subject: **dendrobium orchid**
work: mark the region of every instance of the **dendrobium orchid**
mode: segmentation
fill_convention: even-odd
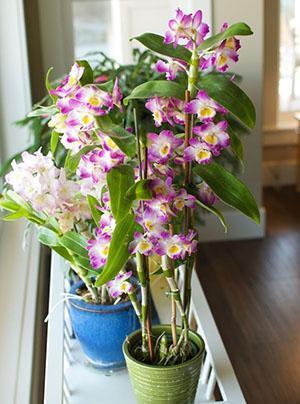
[[[184,14],[182,10],[178,8],[176,12],[175,19],[171,19],[168,24],[169,28],[165,35],[164,43],[167,44],[173,43],[175,49],[179,43],[186,47],[190,49],[194,46],[198,46],[203,40],[209,31],[208,25],[202,22],[202,13],[200,9],[194,14]]]
[[[132,275],[132,271],[130,271],[125,273],[123,272],[119,273],[113,280],[108,282],[107,285],[110,294],[112,298],[116,299],[124,294],[128,294],[134,290],[134,286],[128,281]]]
[[[149,161],[164,164],[172,157],[174,150],[183,144],[183,140],[176,138],[172,132],[167,130],[164,130],[158,135],[154,133],[148,133],[148,140],[150,141],[149,154]]]
[[[194,134],[200,137],[202,142],[204,142],[215,156],[219,155],[222,149],[227,148],[230,144],[230,137],[226,131],[228,127],[228,122],[224,120],[215,124],[212,122],[207,123],[200,126],[195,126],[193,130]]]
[[[50,94],[53,105],[42,105],[36,111],[52,130],[50,145],[43,149],[53,151],[44,156],[40,149],[32,154],[24,151],[19,162],[13,161],[11,171],[6,177],[5,197],[0,196],[0,205],[8,211],[7,221],[23,216],[39,226],[39,239],[67,259],[75,272],[83,281],[88,291],[86,300],[96,303],[117,303],[128,296],[141,323],[142,343],[136,348],[143,362],[158,365],[170,365],[182,363],[191,357],[192,351],[189,336],[189,313],[192,275],[199,236],[196,230],[200,212],[195,208],[199,205],[215,215],[226,229],[222,215],[214,205],[222,196],[223,201],[258,221],[259,213],[252,196],[244,185],[222,166],[223,158],[231,154],[223,150],[230,147],[232,154],[242,159],[240,142],[229,143],[240,121],[251,129],[255,122],[254,106],[241,89],[219,73],[227,70],[230,61],[237,62],[240,43],[236,35],[252,34],[250,29],[245,23],[237,23],[229,28],[227,24],[222,25],[221,34],[205,39],[210,28],[203,22],[201,10],[188,14],[177,8],[175,19],[170,19],[164,40],[159,36],[148,34],[135,38],[153,50],[160,50],[163,60],[158,60],[155,55],[148,66],[154,78],[128,92],[130,84],[123,75],[123,69],[115,70],[111,77],[106,72],[95,79],[93,70],[87,61],[76,62],[67,76]],[[151,328],[149,281],[158,272],[164,276],[169,286],[172,305],[172,344],[165,337],[166,351],[159,350],[160,342],[153,344]],[[136,261],[136,280],[131,280],[132,272],[124,272],[134,254]],[[176,309],[181,318],[182,329],[179,336],[176,327]],[[177,274],[181,271],[183,279],[183,295],[179,290]],[[150,272],[150,265],[155,260],[159,265],[158,271]],[[58,161],[65,161],[63,169],[56,165]],[[142,293],[135,294],[138,282]],[[124,102],[121,87],[126,91]],[[212,75],[209,69],[219,71]],[[167,74],[158,77],[157,72]]]
[[[196,114],[200,122],[208,122],[213,120],[217,112],[224,114],[228,111],[212,99],[208,95],[204,90],[200,90],[197,95],[195,99],[187,103],[185,107],[184,111],[189,114]]]
[[[184,151],[184,160],[189,162],[190,161],[195,161],[200,164],[208,164],[211,162],[212,158],[212,153],[209,146],[205,143],[195,138],[191,138],[189,142],[190,147],[189,145]]]

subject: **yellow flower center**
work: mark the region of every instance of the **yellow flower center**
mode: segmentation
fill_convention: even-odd
[[[148,250],[150,245],[149,244],[148,242],[144,241],[143,240],[140,244],[140,249],[142,252]]]
[[[163,186],[159,185],[155,187],[154,188],[155,193],[160,194],[164,194],[165,188]]]
[[[112,139],[108,138],[107,141],[106,140],[108,146],[112,149],[117,149],[117,145],[116,144]]]
[[[162,122],[162,116],[159,110],[155,110],[153,113],[153,116],[156,121],[160,123]]]
[[[229,38],[226,40],[225,47],[232,49],[236,48],[235,47],[235,42],[233,37],[231,38]]]
[[[170,144],[168,143],[164,143],[160,149],[160,154],[164,156],[165,156],[169,153],[170,149]]]
[[[174,204],[175,206],[178,210],[182,210],[184,206],[184,200],[182,199],[177,199]]]
[[[127,292],[127,285],[128,284],[124,283],[120,285],[120,289],[125,292],[126,290]]]
[[[91,96],[88,101],[92,106],[99,106],[100,104],[100,100],[99,98],[95,96]]]
[[[173,255],[179,252],[180,250],[179,246],[175,244],[173,245],[171,245],[168,249],[169,254],[172,255]]]
[[[69,76],[68,83],[69,86],[72,86],[76,84],[76,80],[73,76]]]
[[[200,108],[199,112],[199,116],[203,118],[205,118],[213,116],[215,112],[214,109],[211,108],[207,106]]]
[[[226,56],[222,54],[221,54],[218,59],[218,63],[217,61],[218,66],[222,66],[225,65],[228,59],[227,56]]]
[[[102,249],[102,255],[107,256],[108,254],[109,248],[110,247],[106,246]]]
[[[218,139],[216,135],[212,133],[211,133],[205,136],[205,142],[209,143],[210,144],[215,145],[218,141]]]
[[[197,158],[200,160],[206,159],[210,157],[210,152],[205,150],[199,150],[201,151],[197,152]]]
[[[84,115],[82,118],[82,123],[85,125],[89,124],[91,121],[91,117],[88,115]]]
[[[153,224],[150,220],[146,220],[145,223],[145,227],[150,231],[152,231],[154,229],[154,225]]]

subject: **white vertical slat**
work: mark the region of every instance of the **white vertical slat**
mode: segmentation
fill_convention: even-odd
[[[49,318],[48,325],[47,347],[46,362],[45,389],[44,404],[63,404],[63,393],[64,365],[63,361],[64,355],[64,315],[63,302],[51,314]],[[65,266],[62,258],[57,255],[56,253],[52,252],[51,259],[51,271],[50,282],[49,311],[62,299],[62,294],[64,290],[64,270]]]
[[[195,309],[196,320],[199,327],[198,331],[205,341],[207,352],[210,356],[212,365],[214,369],[219,389],[224,400],[231,401],[235,403],[244,404],[246,403],[229,358],[219,333],[205,296],[197,276],[196,271],[193,271],[192,280],[193,287],[192,294],[192,299]]]
[[[203,366],[201,370],[200,383],[205,384],[207,384],[208,378],[211,368],[211,359],[208,353],[207,353],[204,361]]]
[[[212,367],[210,374],[206,389],[206,397],[208,400],[212,400],[214,397],[214,391],[216,383],[216,378],[214,369]]]

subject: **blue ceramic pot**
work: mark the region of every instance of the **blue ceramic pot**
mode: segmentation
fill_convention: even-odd
[[[100,369],[109,370],[125,367],[125,362],[122,350],[122,344],[126,337],[141,326],[130,301],[117,304],[118,305],[100,305],[90,304],[78,299],[69,299],[69,310],[73,328],[82,350],[89,361],[92,365]],[[76,290],[82,286],[84,282],[80,281],[71,287],[70,293],[76,295]]]

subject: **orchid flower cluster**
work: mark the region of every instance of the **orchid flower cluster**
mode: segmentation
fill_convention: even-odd
[[[15,193],[7,192],[7,199],[0,200],[0,205],[12,213],[5,218],[12,220],[23,215],[29,205],[31,210],[24,215],[31,221],[35,212],[42,213],[37,222],[40,226],[40,240],[63,255],[83,281],[96,303],[117,302],[128,296],[141,322],[143,360],[154,363],[156,356],[151,334],[151,320],[149,312],[149,257],[160,257],[161,271],[169,285],[172,302],[172,342],[167,351],[165,362],[185,360],[191,352],[188,335],[189,329],[188,319],[191,294],[191,278],[198,241],[198,235],[195,226],[196,209],[198,205],[216,215],[224,226],[224,218],[214,205],[219,199],[257,220],[257,207],[248,189],[219,164],[217,159],[227,149],[234,151],[231,142],[230,112],[251,128],[254,124],[255,112],[250,100],[233,82],[220,74],[227,70],[230,61],[237,62],[240,43],[234,35],[250,35],[252,30],[245,24],[223,25],[220,33],[208,39],[209,27],[202,20],[202,11],[186,15],[178,8],[175,18],[170,20],[165,37],[144,34],[142,43],[166,57],[155,64],[155,70],[166,75],[166,80],[149,81],[138,86],[123,101],[117,77],[113,83],[94,79],[91,67],[84,61],[76,62],[62,83],[49,91],[54,104],[47,110],[54,146],[45,157],[40,151],[33,154],[23,153],[21,162],[12,164],[12,170],[6,177],[6,181]],[[55,146],[59,141],[68,152],[64,168],[55,168]],[[144,100],[145,109],[152,113],[151,123],[137,120],[136,100]],[[140,302],[137,296],[137,281],[131,279],[132,271],[124,271],[131,256],[136,257],[136,273],[141,289]],[[222,98],[222,91],[210,91],[215,81],[221,88],[230,86],[236,97],[228,102],[229,96]],[[127,119],[119,120],[126,108],[133,113],[134,129],[127,129]],[[248,113],[234,112],[240,94]],[[178,268],[183,268],[183,296],[178,290]],[[177,340],[176,309],[182,318],[182,332]],[[201,80],[204,71],[206,81],[212,68],[217,71],[206,88]],[[16,193],[24,202],[20,208]],[[241,202],[245,197],[250,208]]]
[[[48,124],[50,128],[52,128],[58,133],[62,134],[60,141],[65,148],[73,153],[77,152],[85,146],[92,144],[95,137],[95,131],[97,128],[97,117],[106,115],[116,106],[121,109],[121,101],[122,97],[117,78],[113,87],[112,93],[102,90],[98,84],[89,84],[82,86],[80,81],[86,68],[75,62],[70,72],[59,86],[55,89],[50,90],[50,94],[57,99],[56,104],[59,112],[52,116]]]

